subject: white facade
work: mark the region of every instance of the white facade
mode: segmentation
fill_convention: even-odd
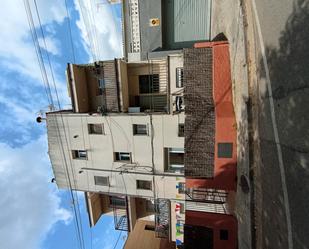
[[[182,113],[175,115],[151,115],[138,114],[134,115],[122,114],[111,114],[107,116],[71,113],[63,113],[49,113],[47,116],[47,122],[49,145],[49,153],[53,167],[57,184],[61,188],[68,188],[67,171],[69,174],[72,188],[83,191],[126,194],[134,196],[138,196],[177,199],[183,199],[183,194],[178,194],[178,184],[185,181],[182,173],[179,171],[172,172],[168,171],[165,161],[164,152],[165,148],[184,149],[184,138],[178,136],[178,125],[184,123],[184,116]],[[147,129],[147,135],[133,135],[133,124],[146,125]],[[130,153],[131,162],[123,161],[116,161],[115,152]],[[102,125],[103,130],[103,134],[89,134],[89,125],[98,124]],[[151,190],[139,189],[137,185],[137,180],[151,181]],[[95,176],[108,177],[108,184],[105,186],[95,184]],[[86,158],[74,158],[74,151],[86,151]]]

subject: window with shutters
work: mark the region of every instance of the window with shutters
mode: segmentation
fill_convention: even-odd
[[[109,178],[104,176],[94,176],[95,185],[105,186],[109,186]]]

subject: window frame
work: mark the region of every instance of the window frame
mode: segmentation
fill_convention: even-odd
[[[72,150],[72,158],[76,160],[88,160],[88,155],[87,150]]]
[[[164,148],[164,168],[165,172],[178,173],[182,173],[184,172],[184,148]],[[171,164],[171,159],[170,154],[183,154],[183,163],[181,164],[179,164],[175,163]]]
[[[105,135],[104,126],[104,124],[102,123],[89,123],[88,126],[88,134],[91,135]],[[95,130],[95,126],[100,126],[101,132],[96,132]]]
[[[131,152],[114,152],[114,162],[129,162],[131,163],[132,161]],[[125,160],[120,158],[123,156],[129,156],[129,160]],[[127,155],[124,155],[125,154]]]
[[[148,190],[152,191],[152,181],[146,180],[141,180],[137,179],[136,182],[136,189],[141,190]],[[149,184],[149,188],[147,185],[147,184]],[[145,183],[146,185],[144,185]]]
[[[109,177],[107,176],[94,176],[94,184],[97,186],[104,186],[108,187],[110,182],[109,181]],[[104,179],[106,180],[106,183],[102,184],[100,182],[100,178],[101,180]]]
[[[147,75],[137,75],[139,76],[138,80],[139,84],[139,94],[146,94],[159,93],[160,91],[160,75],[158,74],[149,74]],[[148,81],[151,80],[153,82],[157,83],[157,86],[153,86],[155,85]],[[156,91],[154,91],[154,87],[156,89]],[[149,91],[145,91],[146,88]],[[148,86],[147,84],[148,82]]]
[[[112,207],[122,208],[126,208],[126,201],[125,199],[118,196],[109,196],[109,206]],[[117,202],[116,203],[116,204],[113,203]]]
[[[146,124],[134,124],[132,125],[133,131],[133,136],[147,136],[149,135],[148,130],[148,125]],[[140,130],[139,129],[146,131],[144,132],[146,133],[141,133],[137,132]],[[145,127],[141,129],[142,128],[137,128],[142,126]]]

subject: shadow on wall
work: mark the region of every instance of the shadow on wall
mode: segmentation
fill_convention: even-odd
[[[309,105],[309,0],[295,0],[293,12],[287,21],[285,29],[281,34],[278,48],[267,47],[266,51],[274,102],[274,108],[282,153],[288,192],[293,235],[294,248],[309,248],[308,232],[309,228],[309,219],[307,207],[309,200]],[[269,92],[261,97],[259,120],[259,126],[261,154],[261,175],[262,209],[260,214],[262,218],[262,248],[287,248],[287,234],[286,217],[278,157],[271,119],[271,111],[269,103]],[[265,80],[265,72],[261,71],[259,76],[261,80]],[[264,68],[262,59],[259,67]]]

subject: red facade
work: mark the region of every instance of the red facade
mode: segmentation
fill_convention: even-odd
[[[237,177],[237,128],[232,96],[232,87],[230,65],[229,46],[227,42],[207,42],[195,44],[195,48],[211,47],[213,50],[213,63],[212,67],[213,79],[213,96],[215,108],[215,145],[214,168],[214,177],[201,179],[191,178],[186,178],[186,188],[193,188],[214,189],[230,191],[236,191]],[[232,249],[237,249],[237,220],[233,215],[186,210],[186,225],[189,225],[187,229],[193,229],[197,227],[208,229],[208,234],[210,234],[210,239],[204,240],[208,247],[198,244],[197,248]],[[193,248],[191,244],[188,248]]]

